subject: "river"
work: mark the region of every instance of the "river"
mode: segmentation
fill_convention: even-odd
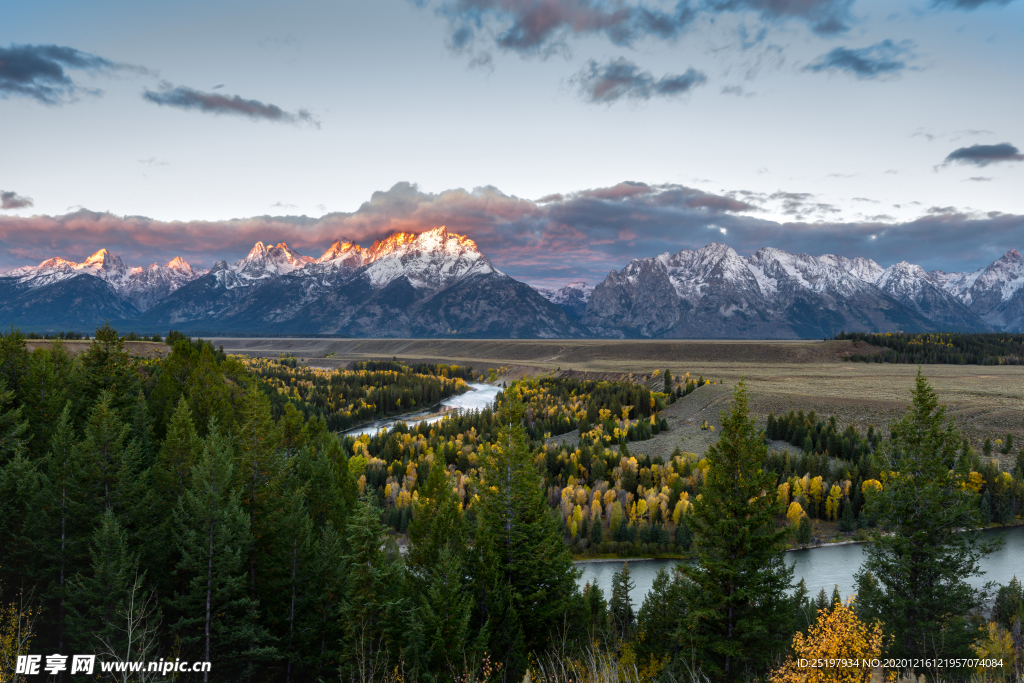
[[[441,420],[446,415],[437,415],[441,410],[460,411],[480,410],[492,404],[501,388],[493,385],[480,383],[467,383],[471,390],[448,398],[429,409],[407,414],[393,418],[379,420],[367,425],[343,432],[342,435],[357,437],[363,434],[374,434],[383,429],[390,429],[399,422],[403,422],[410,426],[414,426],[422,422],[429,424]]]
[[[803,578],[812,597],[823,587],[830,596],[836,584],[844,598],[854,593],[854,575],[862,563],[864,549],[863,544],[847,544],[786,552],[786,563],[794,567],[794,584]],[[973,577],[968,581],[976,587],[990,581],[1005,585],[1015,576],[1024,580],[1024,527],[1018,526],[1007,529],[987,530],[984,535],[997,535],[1004,532],[1006,542],[1002,549],[982,559],[980,565],[985,574],[980,577]],[[679,560],[645,560],[630,563],[631,576],[636,585],[631,597],[638,609],[650,588],[659,569],[672,567]],[[622,567],[621,562],[580,563],[583,574],[580,580],[581,587],[585,582],[598,583],[605,595],[610,599],[612,575]]]

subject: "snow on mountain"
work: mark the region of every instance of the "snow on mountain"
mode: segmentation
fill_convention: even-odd
[[[361,272],[369,281],[374,288],[381,288],[403,275],[416,289],[440,289],[456,281],[473,275],[486,274],[501,274],[479,250],[473,240],[461,235],[448,233],[446,227],[442,226],[420,234],[398,233],[383,240],[379,240],[364,252],[363,258],[365,265]]]
[[[27,266],[3,273],[0,277],[13,279],[26,290],[39,289],[83,274],[92,276],[109,283],[117,294],[127,298],[140,310],[144,310],[150,305],[203,274],[193,269],[180,256],[163,266],[155,263],[145,269],[138,267],[130,268],[124,264],[119,256],[114,256],[106,249],[101,249],[81,263],[72,262],[58,257],[45,260],[37,266]]]
[[[850,259],[842,256],[826,254],[818,257],[820,261],[841,269],[849,273],[863,281],[875,284],[885,271],[880,265],[872,260],[861,257]]]
[[[559,306],[573,318],[581,318],[594,290],[594,287],[582,281],[570,282],[558,289],[540,288],[535,288],[539,294],[552,303]]]
[[[140,267],[131,269],[128,280],[118,292],[131,300],[140,311],[145,311],[153,305],[181,287],[204,274],[205,271],[198,271],[193,268],[179,256],[164,265],[154,263],[144,269]]]
[[[234,264],[231,269],[241,281],[247,281],[264,280],[296,271],[315,261],[312,257],[302,255],[290,248],[286,243],[282,242],[274,246],[268,247],[262,242],[257,242],[247,256]]]

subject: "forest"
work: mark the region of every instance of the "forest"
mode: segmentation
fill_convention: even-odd
[[[1024,334],[1002,333],[851,333],[841,332],[833,338],[839,340],[863,341],[883,349],[877,353],[851,354],[843,359],[852,362],[862,362],[918,364],[999,365],[1019,365],[1024,363]]]
[[[60,339],[31,352],[18,331],[0,337],[0,678],[12,682],[18,654],[95,653],[108,661],[203,660],[213,665],[195,681],[520,681],[524,679],[654,681],[811,680],[797,662],[810,656],[996,657],[1006,662],[1003,674],[1018,672],[1024,595],[1018,582],[993,590],[994,609],[984,614],[985,597],[965,583],[981,557],[995,547],[973,530],[1020,520],[1024,450],[1011,474],[977,453],[950,424],[924,376],[913,389],[915,407],[883,436],[798,413],[770,417],[766,431],[748,414],[746,388],[738,385],[717,442],[704,457],[677,451],[668,462],[630,454],[629,445],[667,427],[658,412],[705,382],[658,371],[645,383],[534,379],[511,383],[492,408],[357,438],[337,436],[329,421],[358,405],[395,410],[418,407],[460,390],[472,369],[381,361],[323,374],[291,363],[231,357],[204,341],[176,337],[166,359],[135,359],[115,329],[99,328],[87,349],[73,357]],[[835,520],[870,539],[856,602],[808,594],[781,557],[807,531],[811,519]],[[573,556],[674,554],[693,560],[660,577],[641,605],[632,604],[628,563],[617,575],[610,594],[579,582]],[[576,447],[548,445],[547,436],[579,429]],[[800,456],[770,451],[768,438],[799,444]],[[868,680],[870,671],[845,671],[848,680]],[[1000,440],[990,447],[1010,455],[1013,444]],[[951,675],[976,674],[974,664]]]

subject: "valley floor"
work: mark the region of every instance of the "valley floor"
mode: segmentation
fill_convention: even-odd
[[[687,373],[725,384],[701,389],[688,401],[665,411],[672,430],[661,439],[650,441],[649,448],[671,452],[677,444],[685,451],[700,452],[717,436],[718,413],[727,406],[730,388],[744,377],[750,390],[752,412],[762,417],[794,410],[815,410],[820,417],[835,414],[842,424],[883,426],[906,411],[917,365],[843,362],[845,356],[865,352],[872,347],[847,341],[531,340],[220,338],[211,341],[231,353],[276,357],[286,352],[319,367],[343,367],[352,361],[396,357],[403,361],[424,360],[471,365],[478,372],[493,368],[505,379],[549,373],[616,379],[650,374],[668,368],[677,376]],[[975,440],[1012,433],[1018,441],[1024,440],[1024,366],[927,365],[924,372],[967,436]],[[716,426],[716,433],[698,429],[704,418]]]

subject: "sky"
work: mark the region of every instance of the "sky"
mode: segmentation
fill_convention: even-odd
[[[440,225],[472,237],[500,270],[536,285],[556,286],[575,279],[595,283],[630,260],[722,241],[745,255],[761,247],[872,258],[884,266],[903,260],[946,271],[975,270],[1024,243],[1024,0],[288,0],[188,0],[172,3],[49,0],[6,6],[0,29],[0,270],[59,256],[78,261],[104,247],[132,266],[166,261],[179,254],[198,268],[243,257],[256,240],[287,243],[314,258],[337,238],[368,244],[396,230],[421,231]]]

